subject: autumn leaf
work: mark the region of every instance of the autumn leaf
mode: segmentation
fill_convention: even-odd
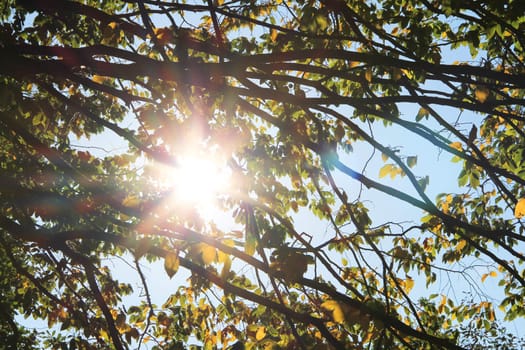
[[[405,292],[408,293],[412,290],[415,284],[415,281],[409,276],[407,276],[407,277],[404,281]]]
[[[217,253],[216,248],[204,242],[201,242],[194,245],[191,250],[191,254],[194,259],[200,260],[203,264],[208,265],[214,262],[217,257]]]
[[[221,271],[221,278],[226,278],[230,272],[232,262],[228,255],[227,259],[225,259],[223,263],[223,267]]]
[[[367,82],[371,83],[372,81],[372,71],[369,69],[366,70],[364,75]]]
[[[491,277],[495,277],[497,276],[497,272],[493,271],[488,272],[490,273],[486,273],[482,275],[481,280],[483,283],[486,279],[486,278],[490,276]]]
[[[521,198],[516,205],[514,214],[516,218],[520,219],[524,217],[525,215],[525,198]]]
[[[322,303],[320,306],[328,311],[332,312],[332,315],[334,322],[338,323],[342,323],[345,321],[345,317],[344,312],[342,307],[337,301],[333,300],[329,300]]]
[[[459,151],[462,151],[463,149],[461,142],[453,142],[449,144],[450,147],[455,149]]]
[[[419,121],[424,118],[428,118],[429,114],[428,110],[422,107],[421,107],[418,112],[416,116],[416,121]]]
[[[382,178],[386,176],[392,172],[393,168],[394,168],[392,164],[386,164],[380,169],[379,174],[379,178]]]
[[[270,38],[272,42],[275,42],[278,36],[278,31],[274,29],[271,29],[270,34]]]
[[[131,208],[135,208],[139,206],[140,202],[139,198],[137,196],[133,195],[129,195],[122,201],[122,205],[125,207]]]
[[[490,94],[490,90],[488,88],[484,87],[477,87],[475,90],[475,97],[479,102],[484,103],[488,98]]]
[[[99,84],[103,84],[105,82],[106,78],[103,76],[97,75],[93,75],[92,77],[92,81]]]
[[[467,242],[467,241],[463,239],[459,241],[456,246],[456,250],[459,251],[460,251],[466,246]]]
[[[162,28],[155,28],[154,31],[155,36],[157,40],[160,45],[165,45],[173,40],[173,33],[171,29],[169,28],[164,27]]]
[[[255,337],[257,341],[263,340],[266,335],[266,327],[262,326],[258,328]]]
[[[166,272],[171,279],[174,275],[175,275],[178,270],[179,266],[179,257],[177,253],[169,253],[165,256],[164,267]]]

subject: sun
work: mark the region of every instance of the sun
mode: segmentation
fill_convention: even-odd
[[[207,220],[212,219],[220,212],[218,202],[220,198],[228,194],[231,188],[231,169],[227,166],[227,161],[213,150],[207,149],[194,152],[186,152],[176,157],[176,166],[161,166],[155,170],[162,179],[163,186],[169,193],[166,205],[181,208],[194,208],[202,218]]]
[[[192,204],[207,205],[211,205],[216,199],[218,195],[225,192],[229,186],[229,178],[231,173],[225,164],[220,164],[214,159],[202,154],[198,155],[187,154],[178,159],[178,166],[174,168],[172,172],[174,193],[180,201]]]

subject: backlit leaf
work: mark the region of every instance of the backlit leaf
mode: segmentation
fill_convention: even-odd
[[[199,256],[200,254],[200,257],[202,261],[205,265],[208,265],[215,261],[215,260],[217,256],[216,248],[208,244],[204,243],[198,243],[196,247],[196,251]]]
[[[227,259],[225,259],[223,263],[223,267],[221,271],[221,278],[226,278],[228,275],[231,269],[231,266],[232,262],[228,255]]]
[[[365,76],[366,81],[370,83],[371,81],[372,83],[372,71],[369,69],[368,68],[365,72],[364,76]]]
[[[379,178],[382,178],[386,176],[391,173],[393,169],[393,165],[391,164],[386,164],[380,169],[379,174]]]
[[[322,302],[321,307],[327,310],[332,312],[332,314],[334,322],[338,323],[342,323],[345,321],[345,317],[344,312],[342,307],[337,301],[333,300],[329,300],[323,303]]]
[[[263,340],[266,335],[266,327],[262,326],[258,328],[255,337],[257,341]]]
[[[270,37],[272,42],[275,42],[278,36],[278,31],[274,29],[271,29],[270,33]]]
[[[413,279],[410,277],[408,275],[404,282],[404,285],[406,293],[409,293],[413,288],[415,283]]]
[[[255,252],[255,250],[257,242],[255,235],[250,232],[249,231],[246,235],[245,248],[244,246],[245,253],[249,255],[253,255]]]
[[[455,149],[459,151],[462,151],[463,149],[461,142],[453,142],[449,144],[450,147]]]
[[[165,257],[164,266],[166,272],[171,279],[174,276],[178,270],[179,266],[179,257],[177,253],[173,253],[169,252]]]
[[[122,205],[129,208],[133,208],[138,207],[138,206],[140,203],[140,201],[138,197],[134,195],[129,195],[122,201]]]
[[[105,83],[103,82],[107,79],[105,77],[98,75],[93,75],[92,80],[94,82],[100,84]]]
[[[490,91],[485,87],[479,87],[475,89],[475,97],[479,102],[483,103],[486,101],[490,94]]]
[[[524,217],[525,215],[525,198],[521,198],[516,205],[514,214],[516,218],[520,219]]]
[[[416,121],[419,121],[424,118],[428,118],[429,114],[428,110],[422,107],[421,107],[418,112],[416,116]]]
[[[456,246],[456,250],[459,251],[460,251],[466,246],[467,242],[467,241],[462,239],[462,240],[459,241]]]
[[[408,156],[406,160],[407,164],[410,168],[414,167],[417,163],[417,156]]]

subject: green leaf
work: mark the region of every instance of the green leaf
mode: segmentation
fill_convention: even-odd
[[[250,232],[246,232],[246,237],[244,249],[245,253],[249,255],[254,255],[255,253],[256,248],[257,244],[257,240],[256,236],[252,233]]]
[[[417,163],[417,156],[410,156],[406,158],[407,165],[411,168],[413,168]]]

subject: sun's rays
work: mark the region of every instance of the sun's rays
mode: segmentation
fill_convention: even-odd
[[[213,154],[205,154],[201,152],[200,154],[194,154],[188,153],[178,158],[178,165],[171,170],[171,174],[168,180],[172,188],[171,200],[179,204],[194,206],[203,217],[210,217],[214,211],[218,210],[217,205],[218,196],[223,195],[228,193],[231,186],[231,172],[224,162],[219,161],[220,157],[214,159]]]
[[[154,165],[152,172],[158,185],[163,189],[164,196],[162,207],[168,210],[173,210],[180,214],[196,212],[204,221],[213,221],[221,214],[220,203],[220,198],[228,195],[232,189],[231,171],[227,164],[226,159],[219,154],[214,149],[202,150],[188,151],[181,154],[177,157],[175,166],[163,165]]]

